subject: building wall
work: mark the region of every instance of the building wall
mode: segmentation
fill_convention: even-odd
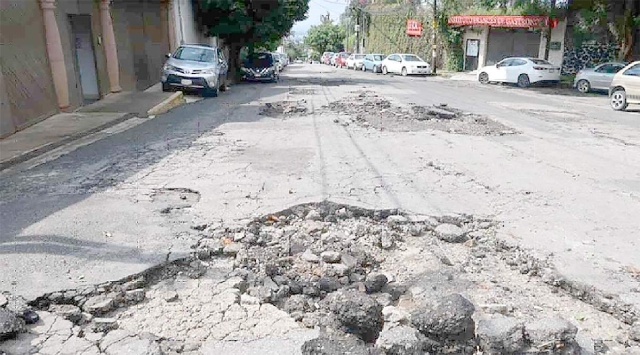
[[[479,39],[478,68],[485,66],[488,43],[488,39],[489,29],[487,26],[482,26],[478,27],[473,27],[467,28],[463,35],[462,43],[464,55],[466,61],[466,49],[468,39]],[[465,70],[473,70],[473,68],[465,68]]]
[[[207,37],[205,34],[205,29],[199,27],[195,18],[192,0],[172,0],[172,6],[170,10],[173,14],[175,21],[174,28],[176,41],[176,45],[187,44],[203,44],[218,45],[217,41],[215,37]]]
[[[559,50],[549,50],[549,54],[548,61],[557,66],[562,67],[564,52],[565,45],[565,41],[564,41],[567,23],[566,19],[559,22],[558,25],[551,30],[550,42],[560,42],[561,46]],[[541,36],[539,52],[538,58],[544,58],[546,49],[546,39],[544,33],[542,33]]]
[[[112,6],[112,15],[116,40],[120,73],[120,83],[123,90],[127,91],[144,90],[160,81],[161,69],[164,62],[164,55],[170,51],[169,46],[167,32],[162,26],[166,26],[167,22],[161,19],[161,4],[159,0],[126,0],[124,1],[113,1]]]
[[[109,93],[109,87],[104,50],[97,38],[102,37],[99,8],[99,4],[97,0],[85,0],[81,1],[73,0],[57,0],[56,14],[59,32],[63,49],[66,70],[69,88],[70,109],[74,109],[83,105],[82,88],[80,82],[80,77],[76,61],[75,45],[72,34],[70,15],[87,15],[91,17],[92,42],[94,51],[99,93],[101,97]]]
[[[2,74],[0,97],[2,108],[0,118],[0,137],[3,137],[58,112],[57,101],[52,82],[46,49],[44,28],[40,6],[38,0],[1,0],[0,5],[0,70]]]

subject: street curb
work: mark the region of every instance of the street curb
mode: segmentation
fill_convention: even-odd
[[[137,116],[133,113],[127,113],[121,117],[85,131],[73,134],[61,140],[54,142],[45,145],[29,151],[10,159],[0,162],[0,172],[10,167],[31,159],[69,143],[84,137],[111,127]]]
[[[183,92],[178,90],[169,97],[147,111],[148,116],[154,115],[158,115],[166,112],[174,108],[182,105],[186,103]]]

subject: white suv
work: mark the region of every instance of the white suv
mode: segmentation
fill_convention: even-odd
[[[640,61],[636,61],[628,65],[617,73],[614,77],[609,88],[610,104],[613,109],[619,111],[625,110],[629,104],[640,104]]]

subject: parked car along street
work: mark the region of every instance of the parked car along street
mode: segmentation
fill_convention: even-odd
[[[382,74],[393,73],[401,74],[402,76],[411,75],[423,75],[431,73],[430,65],[416,55],[410,54],[391,54],[382,61]]]
[[[220,90],[224,91],[225,87],[225,80],[228,70],[228,64],[223,53],[219,48],[206,45],[182,45],[177,49],[173,55],[167,54],[167,60],[163,68],[163,73],[161,79],[163,91],[169,91],[174,89],[178,89],[198,91],[204,96],[217,96]]]
[[[272,53],[264,52],[266,53],[256,53],[249,57],[245,60],[241,69],[243,80],[252,81],[264,81],[277,82],[279,75],[278,73],[277,62]]]
[[[378,73],[382,71],[382,62],[385,57],[383,54],[367,54],[363,59],[363,61],[362,70],[366,72],[367,71],[371,71],[375,73]]]
[[[341,68],[346,67],[346,61],[347,59],[350,55],[350,53],[346,52],[340,52],[336,58],[335,61],[335,66]]]
[[[584,68],[577,73],[575,78],[573,87],[577,89],[579,92],[586,93],[593,90],[608,90],[615,74],[625,67],[625,63],[612,62],[608,62],[599,65],[594,68]]]
[[[364,54],[352,54],[347,58],[346,63],[346,68],[349,69],[359,70],[361,69],[363,64],[363,60],[365,56]]]
[[[616,111],[626,110],[629,104],[640,105],[640,61],[636,61],[625,67],[616,74],[612,80],[609,92],[611,107]]]
[[[336,61],[338,57],[341,54],[339,53],[335,53],[331,56],[329,64],[333,66],[337,65],[336,64]]]
[[[486,84],[492,82],[514,83],[523,88],[528,87],[534,83],[560,83],[561,68],[555,66],[546,60],[540,59],[521,57],[515,57],[505,59],[492,66],[485,66],[479,70],[478,79],[480,83]]]
[[[330,61],[334,54],[333,52],[324,52],[320,60],[320,63],[329,65],[330,63]]]

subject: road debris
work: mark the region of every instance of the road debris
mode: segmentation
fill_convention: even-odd
[[[150,354],[159,354],[163,351],[206,353],[233,343],[238,346],[268,339],[303,354],[333,354],[348,351],[355,354],[471,354],[479,350],[485,353],[528,353],[575,354],[590,343],[612,351],[627,350],[640,346],[635,328],[581,301],[548,280],[556,277],[543,261],[533,259],[523,250],[498,241],[494,236],[498,223],[489,219],[462,214],[435,216],[413,216],[397,210],[369,210],[357,207],[324,202],[299,205],[254,219],[245,225],[208,227],[194,249],[192,257],[163,265],[124,280],[44,295],[29,304],[13,302],[18,308],[3,308],[2,334],[7,340],[0,345],[0,350],[10,353],[16,349],[42,350],[42,346],[82,347],[98,354],[134,347]],[[60,324],[53,331],[66,334],[63,339],[32,342],[33,338],[56,339],[42,324]],[[42,319],[29,326],[21,316],[25,310],[36,311]],[[436,248],[455,261],[444,264],[431,250]],[[583,315],[580,322],[571,317],[576,311]],[[476,242],[461,244],[460,235]],[[13,296],[6,294],[7,306],[12,304]],[[602,334],[617,335],[603,339]]]
[[[429,107],[413,105],[407,108],[394,104],[390,101],[370,91],[354,91],[357,95],[348,96],[338,101],[331,102],[322,108],[330,111],[340,113],[341,118],[334,122],[347,126],[349,122],[358,124],[363,127],[381,130],[398,131],[437,130],[449,133],[471,135],[503,135],[519,133],[514,130],[498,122],[487,117],[459,110],[442,103]]]

